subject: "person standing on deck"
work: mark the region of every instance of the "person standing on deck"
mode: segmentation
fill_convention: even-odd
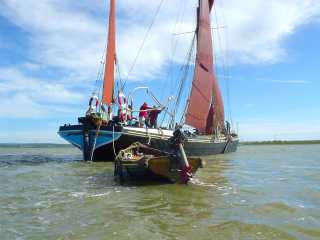
[[[128,104],[127,115],[127,119],[126,119],[127,121],[129,126],[133,125],[133,121],[138,119],[134,118],[136,117],[133,117],[132,111],[133,112],[131,103],[129,106]]]
[[[148,125],[149,117],[148,110],[150,109],[145,101],[141,107],[140,106],[139,117],[139,127],[144,127],[144,125],[145,123],[148,127],[149,123]]]
[[[161,112],[164,109],[160,109],[162,110],[156,108],[156,106],[153,106],[153,108],[149,113],[149,123],[150,123],[149,127],[153,128],[157,128],[158,127],[157,124],[157,120],[158,116]]]

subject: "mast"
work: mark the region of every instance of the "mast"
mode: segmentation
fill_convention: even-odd
[[[105,65],[104,78],[102,94],[102,103],[105,103],[109,105],[113,102],[114,82],[115,78],[114,76],[116,60],[116,35],[115,37],[116,25],[115,0],[110,0],[109,24],[108,31],[108,37],[107,48]]]
[[[215,74],[214,69],[213,54],[213,50],[211,28],[210,14],[214,1],[215,0],[199,0],[198,14],[196,36],[197,34],[197,50],[194,74],[188,108],[185,119],[187,124],[196,128],[202,134],[212,134],[216,129],[221,130],[224,125],[224,108],[221,94]]]

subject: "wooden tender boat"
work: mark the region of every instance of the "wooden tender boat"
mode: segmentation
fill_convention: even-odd
[[[174,183],[187,183],[196,172],[198,168],[202,168],[204,164],[202,159],[198,157],[189,157],[188,160],[189,167],[186,168],[181,161],[181,157],[179,152],[173,153],[166,152],[146,146],[138,142],[136,142],[129,147],[120,151],[115,160],[115,170],[114,172],[116,179],[122,182],[128,179],[144,179],[142,180],[152,179],[167,180]]]

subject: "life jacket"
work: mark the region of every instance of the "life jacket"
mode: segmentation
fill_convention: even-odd
[[[123,93],[119,93],[118,98],[118,113],[120,120],[120,121],[124,121],[126,120],[127,108],[127,100],[124,94]]]
[[[97,109],[97,108],[99,104],[99,100],[97,96],[95,95],[94,95],[90,98],[89,103],[89,107],[94,110]]]

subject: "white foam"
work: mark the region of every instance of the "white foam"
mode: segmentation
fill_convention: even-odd
[[[84,192],[72,192],[71,195],[73,197],[77,197],[75,198],[79,197],[82,197],[86,195],[86,193]]]
[[[209,187],[216,187],[216,185],[214,184],[207,183],[203,182],[198,179],[194,178],[192,178],[190,179],[190,183],[191,183],[195,185]]]
[[[101,197],[109,195],[111,192],[105,192],[107,193],[102,193],[90,195],[89,197]]]

